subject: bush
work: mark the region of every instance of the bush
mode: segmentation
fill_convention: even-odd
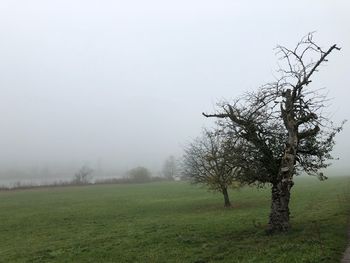
[[[149,170],[147,168],[143,167],[140,166],[132,169],[127,172],[127,177],[131,182],[138,183],[142,183],[151,181],[151,174]]]

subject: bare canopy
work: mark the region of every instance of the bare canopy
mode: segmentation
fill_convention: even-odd
[[[303,171],[311,175],[318,175],[322,180],[324,177],[320,170],[329,166],[328,160],[332,159],[331,152],[335,143],[333,138],[342,129],[342,125],[334,126],[331,120],[322,114],[327,100],[326,95],[319,95],[319,90],[310,87],[311,78],[319,69],[320,65],[326,63],[331,52],[341,49],[335,44],[324,50],[313,41],[313,34],[308,34],[292,49],[282,46],[277,46],[277,53],[282,55],[281,59],[283,63],[278,71],[279,75],[275,82],[269,83],[260,88],[255,92],[248,93],[232,103],[223,104],[217,114],[204,114],[205,117],[214,117],[222,119],[219,124],[227,136],[239,141],[239,146],[235,150],[240,152],[241,159],[238,163],[241,171],[240,179],[249,183],[271,184],[272,198],[269,224],[271,232],[287,231],[290,227],[289,218],[289,209],[290,191],[293,185],[293,176]]]

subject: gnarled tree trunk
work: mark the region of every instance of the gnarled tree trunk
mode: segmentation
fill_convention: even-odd
[[[283,181],[272,185],[272,191],[271,210],[269,220],[269,230],[268,228],[269,233],[281,232],[285,232],[289,230],[290,226],[289,217],[290,213],[289,209],[290,193],[291,188],[293,185],[293,181]]]
[[[282,115],[283,120],[288,133],[288,138],[285,147],[278,174],[277,179],[272,185],[272,193],[271,208],[269,224],[269,232],[283,232],[288,231],[290,227],[289,218],[290,213],[289,211],[290,191],[293,185],[293,178],[295,171],[296,156],[299,138],[298,137],[298,129],[293,110],[294,98],[295,94],[289,89],[285,92],[285,108],[281,107]]]

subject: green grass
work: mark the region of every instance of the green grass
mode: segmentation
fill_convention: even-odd
[[[157,183],[138,185],[102,185],[79,187],[47,188],[18,191],[0,192],[0,262],[202,262],[339,262],[346,245],[346,233],[348,218],[350,178],[340,177],[321,182],[314,178],[298,178],[292,192],[291,211],[292,230],[287,234],[268,236],[264,231],[268,219],[270,195],[269,189],[246,188],[230,193],[234,205],[233,209],[224,209],[222,197],[200,188],[182,183]]]

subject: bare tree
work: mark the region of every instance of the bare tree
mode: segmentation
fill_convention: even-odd
[[[293,50],[282,46],[277,47],[277,54],[281,55],[281,65],[278,71],[279,75],[276,81],[265,85],[256,92],[248,93],[231,103],[224,103],[220,105],[220,110],[214,114],[202,114],[207,117],[218,117],[218,123],[224,134],[236,140],[238,146],[236,150],[238,153],[240,172],[238,176],[240,180],[250,183],[264,184],[269,183],[272,187],[272,194],[271,209],[269,221],[269,233],[287,231],[290,227],[289,217],[290,213],[289,209],[290,191],[294,183],[293,176],[303,171],[311,175],[316,175],[321,179],[326,178],[320,171],[331,164],[327,161],[332,159],[331,152],[335,143],[334,139],[336,134],[342,129],[343,124],[335,127],[324,111],[327,101],[326,95],[322,94],[322,90],[310,89],[311,78],[327,60],[331,52],[341,49],[334,44],[325,51],[313,41],[313,36],[311,32],[299,42]]]
[[[176,160],[174,156],[170,155],[165,161],[163,165],[162,171],[162,175],[169,180],[174,180],[176,176],[177,176],[179,171],[178,166],[177,160]]]
[[[86,165],[84,165],[79,169],[80,170],[75,173],[73,181],[76,184],[89,184],[92,178],[92,176],[93,170],[89,167]]]
[[[230,207],[231,203],[229,198],[228,191],[228,187],[238,187],[239,185],[235,180],[235,167],[233,161],[234,160],[233,156],[234,152],[230,146],[230,144],[224,141],[223,137],[217,133],[204,130],[202,137],[198,138],[185,149],[185,152],[183,164],[183,175],[193,183],[203,184],[207,186],[212,190],[221,192],[224,197],[224,207]]]

